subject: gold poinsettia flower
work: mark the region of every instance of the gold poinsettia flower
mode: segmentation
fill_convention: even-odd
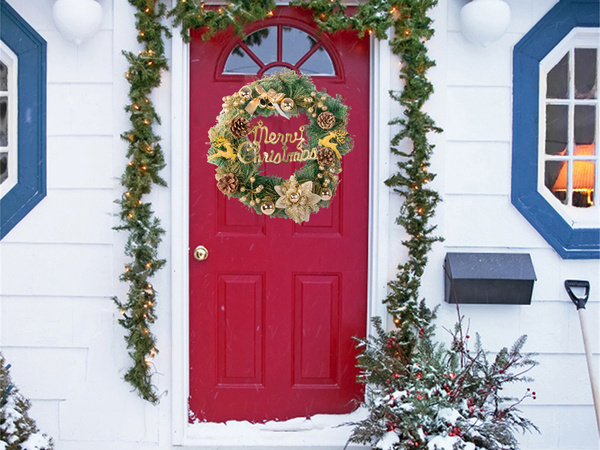
[[[320,196],[312,192],[312,181],[306,181],[300,185],[293,175],[288,180],[283,182],[279,185],[274,187],[279,196],[275,206],[278,208],[284,208],[287,216],[299,224],[305,221],[309,221],[310,213],[317,210],[316,204],[321,200]]]

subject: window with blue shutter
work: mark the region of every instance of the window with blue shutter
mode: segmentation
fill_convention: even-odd
[[[0,240],[39,203],[46,193],[46,41],[4,0],[0,0]]]
[[[600,211],[598,185],[600,171],[597,145],[600,123],[598,92],[598,77],[600,37],[599,27],[600,5],[599,0],[560,0],[516,45],[513,52],[513,104],[512,203],[531,224],[563,258],[587,259],[600,258]]]

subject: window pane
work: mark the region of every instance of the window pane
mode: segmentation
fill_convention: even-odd
[[[329,56],[322,46],[312,55],[307,60],[300,68],[301,72],[311,75],[335,75],[335,71],[331,60]]]
[[[546,98],[568,98],[569,74],[569,54],[567,53],[556,66],[555,66],[547,73],[547,87]]]
[[[243,41],[248,47],[265,65],[269,63],[277,61],[277,27],[269,27],[267,28],[261,29],[247,36]]]
[[[0,91],[7,91],[8,89],[8,69],[6,65],[4,63],[0,62]]]
[[[595,163],[592,161],[574,161],[573,170],[573,192],[572,205],[578,207],[589,207],[593,205],[593,195],[595,187]]]
[[[546,105],[546,139],[545,148],[546,154],[553,155],[566,154],[568,135],[568,106],[564,105]]]
[[[6,152],[1,152],[0,155],[0,184],[6,180],[8,176],[8,153]]]
[[[225,67],[225,73],[252,74],[258,73],[259,67],[241,47],[237,46],[232,52],[229,56],[226,62]]]
[[[282,60],[294,65],[318,43],[313,37],[302,31],[294,28],[284,27],[283,29],[282,42]]]
[[[596,107],[591,105],[577,105],[575,108],[575,114],[574,118],[575,122],[574,127],[575,141],[575,145],[587,145],[595,142]]]
[[[0,97],[0,146],[4,147],[8,146],[8,120],[7,101],[8,101],[7,97]]]
[[[596,98],[597,66],[597,49],[583,49],[579,48],[575,50],[575,98],[580,99],[591,99]]]
[[[547,161],[545,164],[545,185],[554,195],[554,196],[564,204],[566,204],[567,174],[568,165],[566,161]]]
[[[6,152],[1,152],[0,155],[0,184],[6,180],[8,176],[8,153]]]

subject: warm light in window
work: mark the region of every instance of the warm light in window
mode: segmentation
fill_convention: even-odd
[[[594,205],[593,196],[595,188],[595,162],[587,160],[573,160],[572,189],[574,196],[573,206],[587,207]],[[552,191],[558,198],[566,196],[568,184],[568,165],[567,161],[562,161],[561,167],[555,182],[552,187]],[[576,146],[574,150],[574,156],[595,156],[595,144]],[[566,149],[559,154],[566,155]],[[566,193],[561,196],[560,193]]]

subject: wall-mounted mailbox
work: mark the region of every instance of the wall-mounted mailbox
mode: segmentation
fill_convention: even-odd
[[[515,304],[522,305],[531,303],[533,285],[536,277],[531,258],[529,254],[484,253],[447,253],[444,263],[445,281],[445,301],[449,303],[470,304]]]

